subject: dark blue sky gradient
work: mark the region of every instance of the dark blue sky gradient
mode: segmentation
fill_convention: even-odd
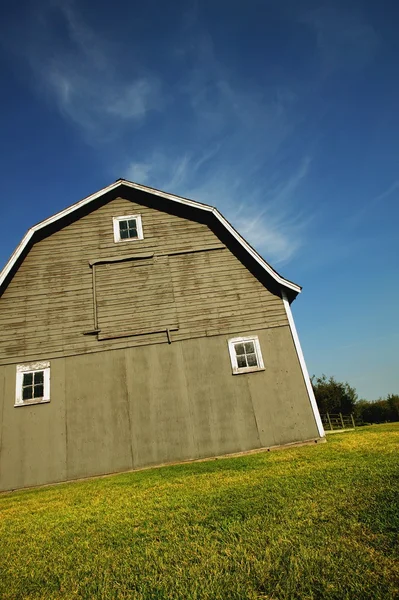
[[[399,150],[398,6],[395,2],[356,0],[350,2],[238,1],[103,2],[30,1],[6,6],[0,24],[0,68],[2,88],[0,118],[1,193],[0,206],[0,265],[4,265],[28,227],[121,177],[215,205],[279,272],[305,287],[293,308],[310,373],[334,375],[353,384],[361,396],[370,399],[399,391],[398,359],[399,321],[397,314],[398,278]]]

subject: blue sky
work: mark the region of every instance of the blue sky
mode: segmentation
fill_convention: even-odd
[[[0,21],[1,137],[0,263],[2,267],[28,227],[121,177],[215,205],[278,271],[305,288],[292,307],[310,373],[333,375],[355,386],[360,396],[369,399],[399,392],[399,320],[397,314],[399,286],[398,222],[399,218],[399,80],[397,73],[399,53],[399,7],[395,2],[356,0],[345,2],[250,0],[184,0],[133,2],[35,0],[9,4]]]

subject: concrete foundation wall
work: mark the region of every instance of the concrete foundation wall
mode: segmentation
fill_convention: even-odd
[[[14,408],[16,365],[0,366],[0,490],[6,490],[132,469],[145,466],[218,455],[318,438],[318,432],[289,327],[283,326],[256,331],[238,331],[236,335],[258,335],[266,370],[247,374],[232,375],[227,341],[232,335],[224,335],[114,350],[51,360],[51,402]]]

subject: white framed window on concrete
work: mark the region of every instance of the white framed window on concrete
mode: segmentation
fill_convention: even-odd
[[[113,221],[114,241],[117,242],[140,240],[144,238],[143,233],[141,215],[129,215],[127,216],[113,217]]]
[[[260,346],[258,336],[249,336],[247,337],[240,337],[229,339],[228,344],[233,373],[234,374],[247,373],[264,370],[264,365]]]
[[[36,362],[34,363],[16,365],[16,386],[15,407],[50,402],[50,362]]]

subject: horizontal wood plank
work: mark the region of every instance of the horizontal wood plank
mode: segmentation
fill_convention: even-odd
[[[34,244],[0,300],[0,362],[61,353],[77,354],[141,344],[165,343],[165,334],[146,334],[120,339],[99,340],[96,335],[82,335],[94,328],[93,276],[89,261],[110,261],[95,265],[96,305],[99,327],[103,337],[136,331],[164,329],[172,324],[179,327],[172,339],[182,339],[287,325],[287,319],[281,298],[272,293],[226,248],[207,225],[132,202],[123,198],[116,199]],[[114,243],[112,217],[140,213],[143,223],[144,239],[131,242]],[[137,261],[127,258],[133,254],[141,257]]]

